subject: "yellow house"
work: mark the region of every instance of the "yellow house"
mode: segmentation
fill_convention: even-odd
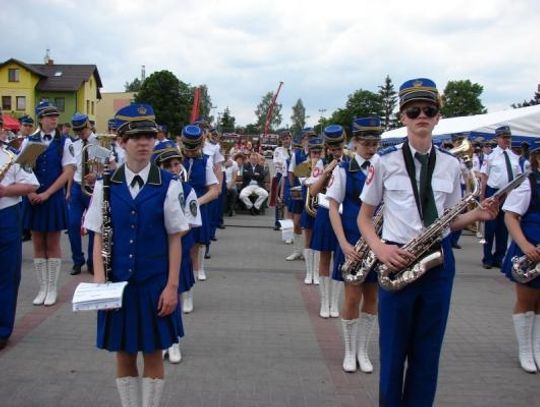
[[[97,133],[107,133],[108,127],[108,120],[114,117],[114,114],[121,108],[133,102],[136,94],[135,92],[104,92],[101,94],[102,98],[97,105],[96,112],[96,121],[95,125]]]
[[[3,111],[15,117],[19,117],[25,114],[35,117],[35,105],[44,98],[56,105],[60,112],[59,123],[68,122],[76,111],[87,114],[91,120],[95,121],[97,104],[101,97],[100,90],[102,83],[96,65],[57,65],[52,59],[48,59],[46,64],[27,64],[12,58],[0,64],[0,97]]]

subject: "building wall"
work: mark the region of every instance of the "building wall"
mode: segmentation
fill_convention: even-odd
[[[39,80],[39,76],[33,73],[16,63],[10,63],[0,67],[0,106],[1,108],[2,96],[9,96],[11,100],[12,109],[4,112],[9,114],[17,118],[27,114],[35,118],[35,107],[36,99],[34,95],[34,89]],[[19,82],[10,82],[8,77],[9,69],[19,69]],[[24,110],[17,110],[17,97],[25,97],[26,105]]]
[[[96,131],[99,133],[107,133],[108,120],[114,117],[114,114],[121,108],[133,102],[135,96],[135,92],[113,92],[111,93],[101,93],[102,99],[97,103],[96,116]]]
[[[57,107],[60,111],[59,122],[60,123],[70,122],[72,117],[77,110],[76,99],[76,92],[42,92],[36,91],[36,99],[39,101],[43,99],[46,99]],[[61,103],[62,98],[64,102],[64,107],[62,110]]]
[[[88,115],[90,120],[96,120],[97,104],[98,104],[97,93],[97,88],[96,81],[94,75],[92,75],[84,82],[79,91],[77,95],[77,110]]]

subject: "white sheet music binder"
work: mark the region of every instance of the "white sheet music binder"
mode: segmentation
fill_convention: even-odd
[[[73,311],[89,311],[109,309],[116,309],[122,307],[122,298],[124,289],[128,283],[126,282],[121,282],[111,283],[109,282],[104,284],[90,283],[80,283],[75,290],[72,301]]]

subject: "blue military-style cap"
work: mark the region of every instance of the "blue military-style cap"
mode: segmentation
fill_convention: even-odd
[[[383,129],[381,125],[381,121],[379,117],[373,116],[375,117],[369,117],[357,118],[353,120],[352,125],[352,129],[353,137],[363,138],[376,140],[380,140]]]
[[[498,137],[502,137],[506,136],[507,137],[511,137],[512,135],[510,128],[508,125],[498,127],[495,131],[495,136]]]
[[[441,104],[439,94],[434,81],[426,78],[415,78],[417,79],[412,79],[405,82],[401,85],[399,90],[400,108],[402,110],[405,104],[415,101],[424,101],[431,102],[440,107]]]
[[[168,131],[168,127],[165,125],[158,125],[158,132],[160,132],[167,133]]]
[[[79,112],[76,112],[71,119],[71,121],[72,127],[74,131],[79,131],[84,129],[85,128],[90,126],[89,119],[87,115]]]
[[[112,130],[116,130],[119,126],[121,123],[120,121],[114,118],[112,118],[108,120],[108,129]]]
[[[115,118],[118,122],[117,133],[122,136],[126,136],[143,134],[154,135],[158,132],[153,109],[149,104],[143,104],[133,103],[122,108],[115,114]]]
[[[311,151],[321,151],[323,148],[323,142],[322,138],[318,137],[311,137],[308,143],[308,150]]]
[[[59,116],[59,112],[57,108],[57,107],[52,104],[47,100],[42,100],[36,107],[35,109],[36,115],[38,119],[44,117],[55,117]]]
[[[191,124],[192,125],[187,125],[182,129],[181,140],[183,146],[188,149],[194,149],[199,147],[204,141],[202,129],[199,126]]]
[[[301,135],[302,133],[302,138],[307,136],[308,137],[312,137],[316,136],[316,134],[313,128],[309,127],[307,127],[303,129]]]
[[[346,138],[344,128],[340,125],[336,125],[332,124],[324,128],[324,141],[326,145],[333,146],[338,146],[345,142]]]
[[[25,115],[19,118],[19,123],[20,121],[21,125],[33,125],[34,123],[34,121],[29,115]]]
[[[160,165],[166,161],[170,159],[176,158],[180,160],[182,159],[182,155],[173,141],[169,140],[165,140],[158,143],[154,148],[152,159],[156,164],[156,165]]]

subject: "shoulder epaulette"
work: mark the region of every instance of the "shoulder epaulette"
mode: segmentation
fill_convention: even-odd
[[[435,148],[440,152],[448,155],[457,159],[458,159],[458,157],[449,151],[444,149],[442,149],[436,146]]]
[[[73,143],[79,140],[81,139],[78,137],[73,136],[69,135],[69,138]]]
[[[378,151],[377,153],[379,156],[383,156],[392,152],[397,151],[398,151],[398,148],[394,145],[390,146],[389,146]]]

